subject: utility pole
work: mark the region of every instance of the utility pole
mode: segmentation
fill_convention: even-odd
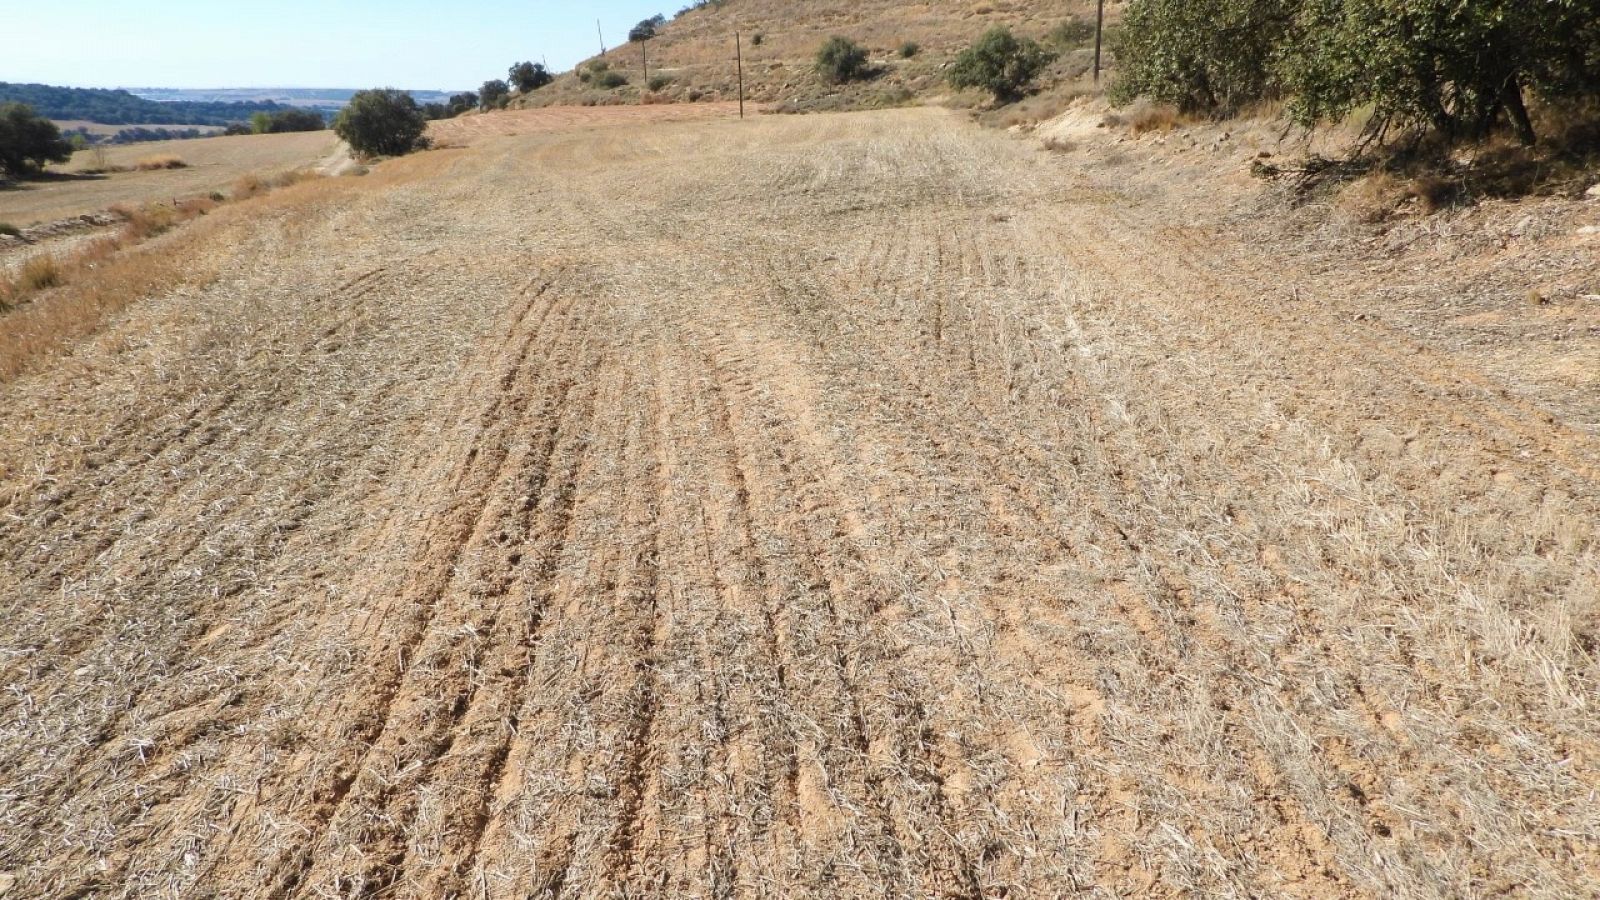
[[[645,87],[648,87],[649,80],[648,69],[648,62],[647,49],[648,39],[640,41],[641,53],[643,64],[643,75]]]
[[[1099,83],[1102,64],[1102,48],[1104,24],[1104,0],[1098,0],[1094,66],[1094,82]]]
[[[597,17],[597,34],[599,35],[600,45],[600,55],[604,56],[606,52],[606,49],[603,36],[603,32],[600,21]]]
[[[736,30],[736,59],[738,70],[738,80],[739,114],[741,120],[745,118],[744,103],[744,97],[745,93],[742,66],[742,39],[740,33]]]

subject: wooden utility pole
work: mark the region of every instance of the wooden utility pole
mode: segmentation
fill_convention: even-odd
[[[738,83],[739,113],[741,120],[745,118],[744,103],[744,97],[745,93],[742,66],[742,39],[740,34],[737,30],[735,34],[736,40],[736,59],[738,70]]]
[[[601,24],[600,20],[597,17],[597,35],[599,36],[600,46],[600,55],[604,56],[607,51],[605,46]]]
[[[1097,9],[1097,20],[1095,46],[1094,71],[1094,82],[1099,83],[1102,64],[1102,49],[1104,22],[1104,0],[1098,0]]]
[[[648,88],[649,79],[648,70],[648,62],[647,49],[648,39],[640,41],[643,70],[644,86]]]

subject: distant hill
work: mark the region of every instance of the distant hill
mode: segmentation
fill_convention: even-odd
[[[514,106],[733,99],[737,90],[733,32],[740,31],[744,39],[745,82],[748,99],[800,109],[843,108],[894,104],[945,92],[944,70],[952,57],[987,29],[1002,24],[1023,35],[1046,41],[1066,22],[1074,39],[1054,45],[1061,54],[1047,81],[1079,77],[1092,63],[1092,40],[1083,38],[1083,28],[1094,19],[1095,0],[970,0],[935,2],[888,0],[704,0],[680,12],[642,49],[649,54],[651,78],[661,80],[654,91],[644,79],[640,45],[625,43],[626,30],[607,39],[616,45],[558,78],[555,84],[513,101]],[[822,43],[835,34],[865,45],[879,74],[871,80],[842,86],[826,84],[815,74],[814,55]],[[628,85],[602,91],[598,76],[579,77],[598,65],[627,77]],[[1109,18],[1120,18],[1121,0],[1106,3]],[[915,53],[903,54],[908,44],[915,45]]]
[[[271,87],[191,89],[134,86],[127,88],[129,92],[144,99],[162,102],[257,102],[274,101],[282,104],[326,110],[337,110],[346,105],[357,89],[349,88],[293,88]],[[445,102],[455,92],[436,90],[408,90],[418,103]]]
[[[142,98],[124,90],[72,88],[35,84],[0,83],[0,103],[19,102],[28,104],[45,117],[57,120],[74,120],[113,125],[198,125],[219,126],[248,120],[255,112],[276,112],[289,107],[273,101],[231,102],[158,102]]]
[[[58,121],[112,125],[167,125],[220,126],[247,121],[256,112],[274,113],[289,108],[312,108],[330,115],[346,105],[356,89],[256,88],[188,89],[157,88],[91,89],[0,82],[0,103],[21,102],[30,105],[43,116]],[[410,91],[418,103],[443,102],[451,95],[446,91]]]

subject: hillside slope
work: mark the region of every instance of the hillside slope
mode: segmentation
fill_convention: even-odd
[[[727,0],[678,14],[647,46],[625,42],[625,32],[607,40],[619,44],[562,75],[555,84],[513,101],[514,106],[727,100],[737,98],[734,33],[743,35],[746,97],[757,103],[787,104],[798,109],[897,105],[915,97],[945,92],[942,71],[952,57],[988,28],[1001,24],[1042,41],[1067,20],[1093,21],[1094,0],[990,0],[986,2],[914,3],[903,0],[811,0],[802,4],[774,0]],[[878,75],[867,81],[841,86],[825,84],[815,73],[813,60],[819,45],[835,34],[867,46]],[[1054,47],[1062,52],[1050,77],[1055,79],[1080,76],[1092,62],[1092,41],[1080,40]],[[603,69],[624,74],[629,84],[602,90],[591,74]],[[653,91],[644,76],[642,51],[648,54],[650,77],[671,79]],[[909,42],[919,46],[914,56],[903,57],[900,49]],[[1114,16],[1121,3],[1113,0],[1107,11]]]

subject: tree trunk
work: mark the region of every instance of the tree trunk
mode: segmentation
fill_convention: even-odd
[[[1537,143],[1537,136],[1524,100],[1520,85],[1514,76],[1507,81],[1502,93],[1502,102],[1509,113],[1513,127],[1519,141],[1528,147]]]

